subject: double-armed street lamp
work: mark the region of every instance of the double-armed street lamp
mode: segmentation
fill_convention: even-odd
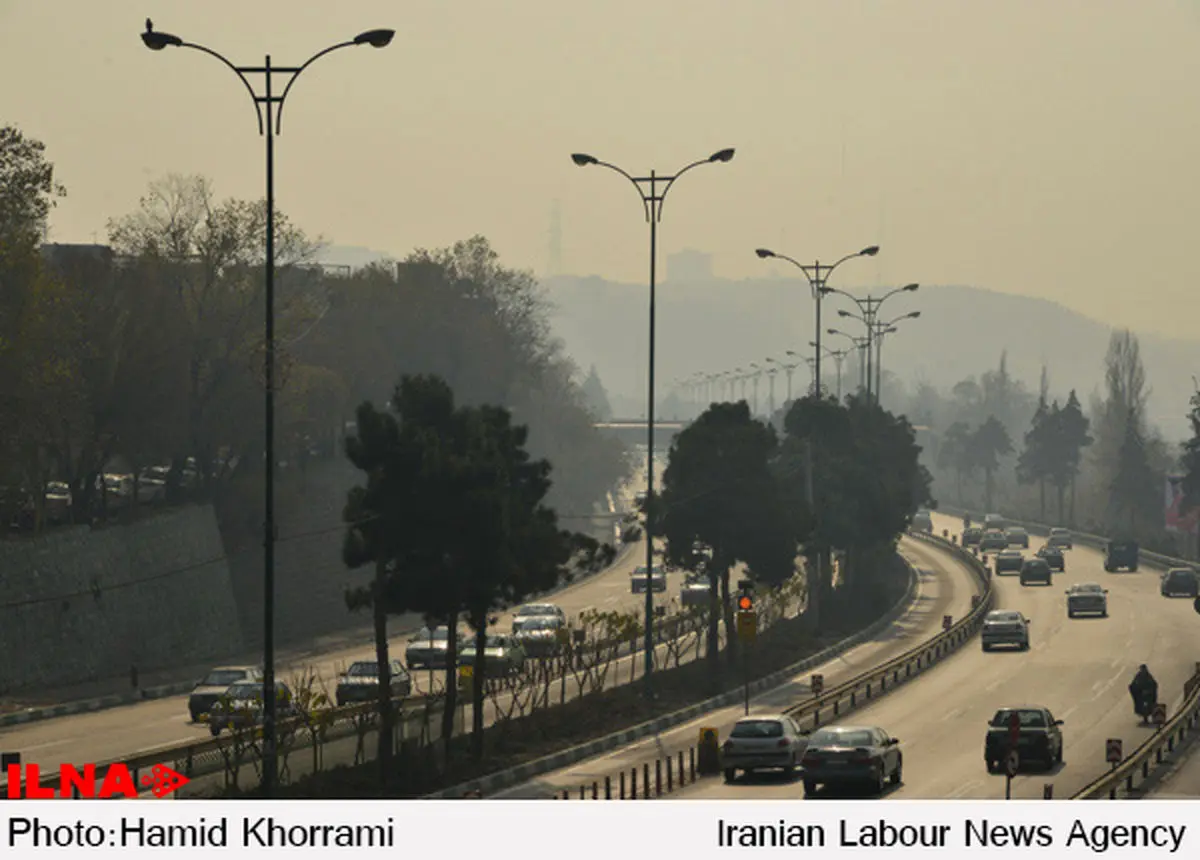
[[[275,607],[274,564],[277,535],[274,506],[275,440],[275,374],[274,281],[275,269],[274,138],[281,133],[281,118],[285,99],[299,75],[318,59],[339,49],[358,46],[387,47],[396,33],[391,29],[367,30],[349,40],[334,44],[316,53],[299,66],[273,66],[268,53],[262,66],[237,66],[216,51],[166,32],[155,31],[149,18],[141,40],[149,50],[160,51],[168,47],[191,48],[215,58],[237,75],[251,97],[256,113],[259,133],[266,138],[265,308],[264,353],[265,419],[264,461],[265,465],[263,542],[264,550],[263,708],[262,793],[269,798],[273,795],[277,776],[276,693],[274,647],[274,615]],[[264,92],[259,93],[248,79],[252,75],[262,75]],[[281,93],[274,88],[275,74],[286,78]]]
[[[780,368],[777,361],[772,357],[765,358],[766,365],[765,372],[768,378],[768,417],[773,416],[776,410],[775,393],[775,378]]]
[[[829,328],[825,332],[832,336],[839,336],[848,339],[851,343],[853,348],[858,351],[858,386],[860,392],[865,392],[866,386],[865,378],[866,358],[866,349],[869,341],[868,337],[857,337],[835,328]],[[844,353],[849,353],[849,347]]]
[[[827,280],[836,268],[848,260],[865,256],[874,256],[880,251],[879,246],[869,246],[856,253],[846,255],[831,265],[822,265],[819,260],[810,265],[801,263],[793,258],[765,248],[756,249],[757,257],[764,259],[779,259],[789,262],[804,274],[810,285],[815,306],[815,319],[816,343],[820,345],[822,328],[821,313],[822,298],[832,290],[826,286]],[[814,377],[813,394],[819,397],[821,392],[821,352],[819,346],[815,349],[814,362]]]
[[[752,380],[752,415],[757,416],[759,413],[759,387],[764,368],[756,362],[750,362],[750,376]]]
[[[727,163],[733,159],[735,151],[732,147],[717,151],[707,158],[690,163],[672,175],[660,175],[655,171],[644,177],[636,177],[620,167],[584,153],[573,153],[570,158],[578,167],[601,166],[618,173],[630,182],[638,192],[650,230],[648,384],[647,437],[647,516],[645,520],[646,559],[647,577],[653,573],[655,555],[654,544],[654,464],[656,287],[657,226],[661,219],[665,198],[670,189],[681,176],[696,167],[707,164]],[[648,582],[645,592],[644,669],[645,688],[648,694],[651,690],[651,677],[654,667],[654,604],[653,591]]]
[[[867,327],[866,364],[866,393],[869,402],[872,394],[872,349],[879,309],[890,298],[901,293],[914,292],[919,289],[919,284],[911,283],[905,286],[894,289],[877,299],[869,295],[862,300],[844,291],[837,289],[828,289],[829,293],[836,293],[851,300],[861,310],[861,315],[839,310],[839,316],[859,320]]]
[[[921,317],[921,311],[914,311],[907,314],[902,315],[886,323],[877,323],[874,334],[875,352],[875,382],[874,395],[876,402],[880,402],[882,387],[882,346],[886,335],[897,332],[896,324],[907,319],[917,320]]]
[[[825,345],[819,345],[814,342],[810,341],[809,346],[834,359],[837,377],[836,386],[836,399],[840,403],[842,399],[842,390],[843,368],[844,359],[849,353],[850,349],[833,349]],[[826,333],[833,334],[844,334],[834,329],[828,329]]]
[[[786,397],[785,404],[792,402],[792,380],[794,371],[800,365],[800,360],[793,362],[786,362],[769,359],[774,362],[777,366],[783,369],[786,375],[787,382]],[[793,351],[787,350],[785,354],[790,357],[796,358],[797,354]]]

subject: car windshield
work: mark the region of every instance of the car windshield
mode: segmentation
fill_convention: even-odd
[[[556,629],[561,626],[561,620],[555,617],[538,616],[523,620],[521,628],[522,631],[535,630],[551,630]]]
[[[244,670],[228,669],[218,669],[210,672],[201,683],[205,686],[212,686],[227,687],[242,681],[246,678],[247,674]]]
[[[241,683],[233,685],[228,689],[227,694],[231,699],[250,699],[261,698],[262,687],[258,684]]]
[[[507,646],[508,641],[505,637],[497,636],[487,636],[485,648],[490,649],[502,648]],[[474,652],[476,648],[476,643],[473,638],[464,646],[464,651]]]
[[[1053,536],[1064,536],[1068,534],[1067,529],[1063,528],[1052,528],[1049,533]]]
[[[1071,589],[1076,593],[1087,594],[1103,593],[1103,590],[1101,586],[1097,584],[1078,584]]]
[[[433,631],[428,635],[418,635],[414,640],[423,641],[448,642],[449,636],[448,628],[440,627]]]
[[[1189,579],[1195,576],[1195,572],[1189,569],[1177,569],[1171,571],[1170,574],[1171,579],[1179,580],[1180,579]]]
[[[1016,527],[1007,529],[1007,534],[1017,536],[1021,536],[1025,534],[1025,530],[1022,528],[1014,528]]]
[[[836,730],[821,730],[812,735],[809,739],[809,746],[865,747],[873,745],[874,739],[869,731],[863,730],[840,731]]]
[[[352,664],[346,674],[355,677],[374,677],[378,676],[378,664],[373,662],[361,661]]]
[[[1016,612],[1009,612],[1002,611],[989,613],[986,620],[989,622],[1014,623],[1021,620],[1021,615]]]
[[[1045,716],[1041,711],[1026,710],[1014,711],[1019,714],[1020,726],[1024,728],[1037,728],[1046,726]],[[992,719],[990,725],[997,727],[1008,727],[1013,710],[1006,709],[997,712]]]
[[[646,566],[638,566],[635,571],[634,576],[645,576],[647,571]],[[661,566],[655,565],[653,569],[653,575],[660,575],[662,571]]]
[[[517,617],[534,617],[557,616],[557,608],[552,605],[524,605],[516,613]]]
[[[741,721],[735,724],[730,736],[737,738],[775,738],[782,737],[784,733],[783,723],[776,720],[752,720],[748,721]]]

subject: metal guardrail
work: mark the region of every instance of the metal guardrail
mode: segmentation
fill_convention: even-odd
[[[1148,739],[1127,756],[1110,772],[1094,780],[1074,794],[1070,799],[1117,799],[1119,790],[1123,787],[1126,792],[1132,792],[1139,777],[1143,780],[1149,779],[1151,767],[1161,765],[1166,755],[1174,751],[1176,746],[1200,725],[1200,664],[1198,670],[1185,685],[1185,698],[1178,712],[1168,720]]]

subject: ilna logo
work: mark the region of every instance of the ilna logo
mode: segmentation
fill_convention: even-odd
[[[121,762],[107,767],[98,786],[95,764],[85,764],[81,770],[72,765],[60,765],[57,788],[53,785],[42,785],[43,779],[38,765],[32,763],[27,765],[9,764],[7,768],[7,798],[12,799],[50,799],[57,798],[104,799],[125,798],[136,799],[139,795],[138,787],[128,767]],[[157,798],[162,798],[190,782],[189,778],[162,764],[156,764],[151,768],[151,772],[141,777],[140,784],[143,791],[148,790]]]

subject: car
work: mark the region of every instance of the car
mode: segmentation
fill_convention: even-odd
[[[1029,620],[1021,612],[1013,610],[993,610],[985,617],[981,632],[982,651],[988,652],[997,646],[1017,646],[1022,652],[1030,648]]]
[[[1007,526],[1006,520],[1002,515],[994,513],[985,514],[984,521],[984,526],[985,530],[998,530],[1003,531]]]
[[[1028,532],[1022,527],[1008,527],[1005,533],[1006,540],[1008,546],[1018,546],[1028,549],[1030,540]]]
[[[1006,550],[1000,552],[995,556],[994,565],[994,571],[996,575],[1006,572],[1020,572],[1023,566],[1025,560],[1023,554],[1018,550]]]
[[[640,511],[644,510],[644,508],[648,499],[648,494],[644,491],[638,491],[634,497],[634,506],[635,510]]]
[[[1067,590],[1067,610],[1068,618],[1073,618],[1078,615],[1097,614],[1103,617],[1107,617],[1107,589],[1096,583],[1076,583]]]
[[[405,662],[409,670],[443,670],[447,667],[449,644],[449,631],[447,626],[439,626],[431,632],[426,627],[410,639],[405,652]],[[461,635],[455,634],[461,648]]]
[[[971,546],[979,546],[983,535],[983,530],[977,527],[968,527],[962,533],[961,542],[964,547]]]
[[[231,686],[212,708],[208,722],[211,734],[216,738],[225,727],[234,730],[252,727],[261,723],[263,718],[263,683],[247,683],[243,682]],[[285,682],[276,681],[276,720],[282,720],[299,715],[291,690]]]
[[[1021,761],[1039,761],[1049,769],[1063,760],[1063,738],[1061,727],[1064,721],[1055,719],[1049,709],[1041,706],[1025,705],[998,709],[988,723],[985,745],[985,761],[988,771],[994,773],[1001,769],[1010,751],[1011,721],[1015,713],[1018,727],[1015,750]]]
[[[378,662],[374,660],[355,661],[338,677],[335,695],[337,705],[341,707],[353,703],[377,700],[379,695],[379,671]],[[389,682],[392,698],[405,698],[412,693],[412,678],[399,660],[392,660],[389,664]]]
[[[1105,572],[1115,572],[1123,567],[1132,572],[1137,572],[1139,564],[1139,547],[1137,541],[1127,540],[1111,540],[1106,543],[1104,566]]]
[[[45,517],[48,522],[55,525],[65,524],[70,521],[73,498],[69,484],[59,481],[49,481],[45,486]]]
[[[873,726],[831,726],[820,729],[809,736],[807,748],[802,760],[805,797],[815,795],[818,786],[839,787],[865,783],[881,795],[888,784],[900,785],[902,781],[903,758],[900,748],[900,741],[881,728]]]
[[[998,551],[1005,550],[1008,546],[1007,536],[1003,531],[996,529],[992,529],[984,532],[979,542],[979,548],[981,552]]]
[[[1052,585],[1053,581],[1051,568],[1044,559],[1034,557],[1023,561],[1020,569],[1019,578],[1020,585],[1024,586],[1039,583],[1045,585]]]
[[[137,494],[139,502],[144,503],[162,502],[165,498],[167,483],[170,472],[170,466],[152,466],[139,471],[137,478]]]
[[[512,635],[522,648],[528,658],[542,658],[555,656],[560,652],[568,634],[565,622],[559,616],[530,616],[525,618],[519,629]]]
[[[637,567],[631,577],[631,593],[645,593],[648,579],[652,592],[662,592],[666,590],[667,586],[666,574],[660,565],[654,565],[652,574],[647,577],[647,567],[643,565]]]
[[[189,695],[188,708],[192,722],[202,722],[207,718],[213,707],[234,684],[262,682],[262,673],[258,668],[251,666],[221,666],[212,669],[204,678],[198,681]]]
[[[1167,597],[1185,596],[1194,598],[1200,595],[1200,577],[1195,569],[1186,567],[1169,569],[1162,576],[1160,590],[1162,596]]]
[[[928,533],[932,533],[934,527],[930,511],[922,509],[917,511],[912,518],[911,525],[913,529]]]
[[[736,722],[721,749],[721,764],[726,782],[732,782],[739,769],[748,775],[757,770],[782,768],[787,775],[793,775],[807,747],[807,731],[802,729],[791,717],[780,714],[743,717]]]
[[[1073,537],[1071,533],[1068,529],[1061,527],[1055,527],[1050,529],[1046,543],[1049,546],[1064,549],[1073,549]]]
[[[508,635],[487,635],[483,657],[485,675],[495,678],[521,671],[525,665],[526,654],[520,643],[515,637]],[[474,666],[476,661],[476,644],[474,636],[464,643],[460,651],[459,666]]]
[[[708,577],[704,575],[691,575],[687,579],[681,588],[680,600],[683,606],[707,606],[710,599],[710,583]]]
[[[1055,547],[1047,543],[1040,548],[1036,553],[1036,557],[1044,560],[1051,570],[1065,572],[1065,557],[1061,548]]]
[[[522,627],[526,620],[533,618],[551,617],[559,619],[565,627],[567,619],[565,612],[558,605],[547,603],[538,603],[536,604],[525,604],[518,608],[514,614],[512,625],[512,633],[517,633]]]

